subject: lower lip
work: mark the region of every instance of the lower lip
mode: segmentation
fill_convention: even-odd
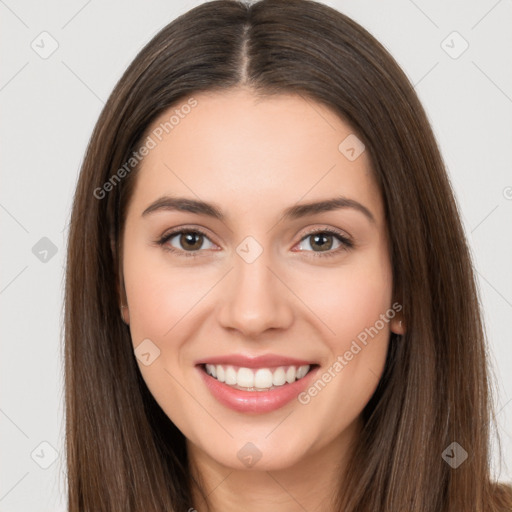
[[[306,389],[319,368],[317,365],[307,375],[301,379],[297,380],[293,383],[284,385],[268,391],[243,391],[222,383],[205,372],[203,367],[197,367],[206,385],[214,397],[222,404],[238,412],[259,414],[274,411],[284,406],[295,398]]]

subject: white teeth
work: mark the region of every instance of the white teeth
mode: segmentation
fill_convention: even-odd
[[[309,366],[302,366],[300,367],[299,367],[296,374],[296,378],[299,379],[303,378],[307,373],[309,369]]]
[[[210,364],[206,364],[206,369],[207,373],[213,376],[214,377],[216,377],[216,369],[215,365]]]
[[[232,366],[206,364],[205,367],[207,373],[218,380],[232,386],[239,388],[246,388],[252,390],[266,390],[275,387],[283,386],[287,383],[291,384],[297,380],[303,378],[309,371],[311,365],[305,365],[298,367],[294,366],[284,367],[282,366],[274,369],[266,368],[253,369],[242,367],[237,368]]]
[[[295,367],[291,366],[290,366],[286,372],[286,381],[289,383],[293,383],[296,379],[296,371]]]
[[[274,386],[281,386],[285,384],[286,380],[286,375],[283,367],[279,367],[274,371],[272,379],[272,382]]]
[[[237,374],[236,370],[231,366],[226,367],[225,376],[225,383],[229,385],[236,385],[237,383]]]
[[[271,387],[273,382],[272,376],[272,372],[268,369],[258,369],[255,374],[254,381],[254,387],[266,389]]]
[[[224,369],[221,365],[217,365],[216,367],[216,371],[217,375],[216,377],[220,382],[224,382],[225,380],[225,373]]]
[[[244,387],[254,387],[254,373],[251,369],[242,367],[238,369],[237,378],[237,385]]]

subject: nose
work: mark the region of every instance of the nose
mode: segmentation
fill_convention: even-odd
[[[245,261],[237,255],[234,255],[234,268],[229,274],[222,292],[221,306],[218,311],[218,320],[223,328],[240,332],[244,337],[253,338],[270,329],[287,329],[292,323],[294,318],[292,305],[293,295],[284,283],[285,279],[275,270],[271,266],[271,262],[264,251],[262,255],[250,264]]]

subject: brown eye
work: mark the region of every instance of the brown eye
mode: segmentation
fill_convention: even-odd
[[[186,233],[179,234],[179,245],[186,250],[198,250],[202,247],[204,237],[202,234],[195,232],[190,232]]]
[[[300,243],[300,250],[306,250],[306,252],[312,252],[319,256],[327,256],[334,255],[352,248],[354,244],[351,240],[339,232],[327,229],[314,231],[303,237]]]
[[[321,233],[318,234],[310,235],[310,245],[313,249],[317,248],[321,251],[326,251],[331,249],[333,245],[333,235]]]
[[[189,256],[196,255],[196,253],[200,253],[202,249],[211,249],[214,245],[205,234],[197,230],[182,230],[180,231],[176,231],[165,235],[159,240],[159,244],[171,252],[184,253],[183,255]],[[211,245],[204,247],[205,241]]]

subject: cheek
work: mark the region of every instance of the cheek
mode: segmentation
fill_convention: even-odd
[[[200,269],[194,272],[170,265],[163,250],[157,248],[137,247],[133,244],[133,251],[127,244],[128,248],[123,264],[124,279],[130,310],[130,327],[134,344],[145,338],[159,340],[168,339],[173,335],[173,330],[179,324],[180,328],[193,317],[195,307],[211,286],[210,282],[214,282],[214,277],[211,269],[208,273]],[[181,323],[182,318],[187,321]]]
[[[389,261],[379,253],[372,252],[358,259],[355,264],[340,265],[338,269],[322,269],[316,272],[304,275],[297,283],[298,296],[306,298],[304,301],[308,307],[321,321],[326,328],[327,339],[332,340],[332,349],[338,352],[343,349],[366,328],[372,326],[390,308],[392,299],[392,276]],[[385,330],[390,328],[387,322]]]
[[[194,317],[198,303],[208,290],[207,283],[212,276],[194,274],[191,281],[191,273],[170,266],[158,250],[134,247],[132,251],[126,250],[123,265],[124,278],[130,311],[130,331],[134,349],[144,342],[151,353],[151,362],[147,365],[138,360],[137,362],[142,376],[152,395],[173,422],[184,431],[190,431],[193,427],[189,417],[201,414],[200,407],[185,393],[180,383],[186,382],[191,370],[182,360],[185,355],[184,347],[195,326]],[[159,354],[153,359],[155,353]]]
[[[360,413],[374,392],[384,369],[390,332],[390,320],[396,314],[392,309],[392,275],[390,263],[385,251],[370,251],[351,265],[341,266],[338,270],[329,269],[323,277],[320,273],[303,281],[301,293],[308,298],[308,305],[323,322],[325,335],[324,340],[328,348],[328,357],[323,361],[322,370],[318,376],[320,382],[311,388],[311,395],[307,394],[301,403],[310,404],[318,416],[329,420],[333,436],[340,425],[344,425]]]
[[[320,290],[317,286],[314,298],[323,315],[322,319],[335,333],[325,339],[329,346],[330,358],[325,364],[318,376],[317,384],[310,388],[311,394],[305,395],[302,402],[315,411],[316,415],[330,421],[328,431],[334,436],[341,425],[345,425],[359,415],[375,391],[383,371],[387,354],[390,331],[390,319],[394,317],[395,312],[392,308],[392,276],[389,260],[376,252],[364,261],[334,275],[329,286],[322,280]]]
[[[345,281],[347,291],[353,292],[352,296],[340,292],[337,298],[337,307],[327,318],[336,334],[325,338],[325,342],[328,347],[329,356],[323,361],[322,367],[315,380],[298,398],[303,407],[304,422],[303,429],[316,436],[320,429],[322,442],[336,437],[358,418],[377,388],[384,369],[389,342],[389,324],[380,320],[380,315],[390,311],[388,291],[384,286],[360,286],[348,287],[348,283],[357,276],[353,275]],[[307,418],[316,418],[313,422]]]

